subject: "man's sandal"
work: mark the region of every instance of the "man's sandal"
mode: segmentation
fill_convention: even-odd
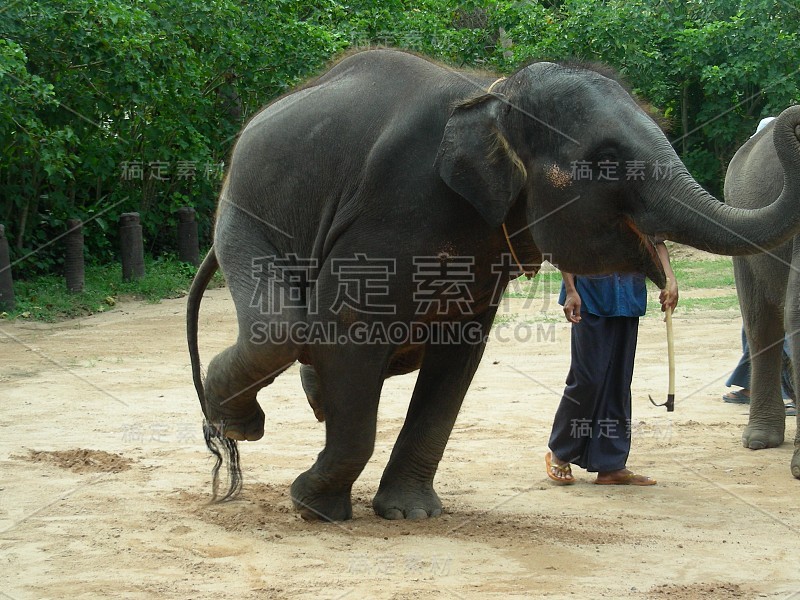
[[[725,403],[738,404],[750,404],[750,396],[749,391],[746,392],[744,388],[739,390],[729,392],[723,395],[722,398]]]
[[[562,485],[569,485],[575,483],[576,480],[572,474],[570,464],[566,463],[561,465],[552,462],[552,453],[548,452],[545,456],[546,470],[548,477],[552,480]]]

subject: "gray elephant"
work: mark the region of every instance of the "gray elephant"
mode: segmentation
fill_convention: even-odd
[[[591,69],[541,62],[522,67],[506,79],[448,68],[402,51],[376,50],[348,56],[316,80],[274,102],[248,122],[235,146],[219,201],[213,248],[203,262],[190,291],[187,314],[188,337],[194,380],[204,414],[207,445],[230,470],[229,498],[241,486],[237,441],[262,438],[265,418],[255,394],[296,361],[314,368],[316,410],[325,418],[326,442],[314,465],[293,482],[290,497],[306,519],[341,520],[351,518],[351,488],[373,452],[380,390],[386,377],[419,370],[407,415],[372,503],[376,514],[389,519],[435,517],[443,508],[432,483],[465,394],[481,358],[503,288],[523,270],[536,271],[544,255],[558,267],[575,274],[639,270],[663,287],[666,278],[654,251],[653,235],[725,254],[741,254],[782,243],[800,230],[800,109],[785,112],[773,129],[777,152],[791,177],[773,206],[753,211],[730,207],[709,196],[690,176],[656,123],[615,79]],[[213,358],[202,380],[197,340],[199,303],[215,269],[223,271],[236,308],[239,330],[237,342]]]
[[[794,390],[798,390],[798,376],[800,372],[800,266],[800,236],[768,252],[734,258],[734,272],[743,320],[751,356],[750,415],[742,437],[744,447],[755,449],[775,447],[783,443],[786,421],[781,389],[782,352],[785,331],[790,346],[794,373]],[[727,170],[724,190],[726,202],[732,206],[752,209],[769,205],[783,192],[788,167],[780,159],[773,141],[774,132],[782,123],[774,119],[751,138],[737,151]],[[800,479],[800,428],[795,438],[795,449],[790,465],[793,476]]]

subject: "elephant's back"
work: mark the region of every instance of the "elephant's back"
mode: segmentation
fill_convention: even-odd
[[[385,201],[386,191],[405,185],[408,178],[431,175],[434,156],[453,105],[482,85],[481,76],[465,80],[464,75],[413,55],[397,51],[380,50],[359,53],[342,60],[329,71],[308,85],[277,100],[254,117],[243,130],[232,154],[224,195],[230,202],[220,204],[220,217],[235,210],[270,224],[262,229],[270,236],[276,230],[298,232],[293,239],[292,250],[318,248],[328,229],[344,220],[351,221],[364,211],[364,203]],[[381,189],[376,194],[375,181]]]
[[[486,77],[479,74],[469,75],[446,68],[415,55],[393,50],[372,50],[350,55],[316,80],[268,105],[251,120],[243,130],[234,150],[233,161],[275,163],[277,159],[292,157],[300,159],[308,166],[335,164],[341,172],[343,166],[361,164],[378,141],[394,134],[401,136],[408,132],[401,127],[414,127],[418,121],[428,125],[437,121],[442,130],[454,105],[485,85]],[[438,146],[442,132],[420,127],[419,136],[427,136]]]

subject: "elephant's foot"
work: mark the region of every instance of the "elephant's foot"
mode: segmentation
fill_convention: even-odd
[[[785,417],[781,415],[780,421],[776,423],[767,423],[763,422],[758,424],[750,423],[745,427],[742,437],[742,442],[744,447],[755,450],[777,447],[781,445],[784,441]]]
[[[308,365],[302,365],[300,368],[301,381],[304,392],[317,420],[320,422],[325,422],[325,416],[321,400],[320,384],[318,376],[313,367]]]
[[[330,490],[325,484],[323,479],[309,470],[298,476],[291,486],[291,496],[294,506],[304,520],[312,521],[316,520],[332,522],[352,519],[351,491],[349,486],[344,490]]]
[[[262,438],[264,434],[265,415],[258,402],[254,400],[248,405],[244,406],[238,405],[229,407],[222,403],[207,399],[205,409],[207,419],[217,430],[222,435],[230,439],[238,441],[254,441]]]
[[[800,446],[796,445],[790,465],[792,474],[795,478],[800,479]]]
[[[422,519],[439,516],[442,512],[442,504],[434,489],[429,485],[419,488],[417,483],[414,487],[397,484],[382,485],[373,500],[373,509],[378,516],[391,520],[406,519]]]

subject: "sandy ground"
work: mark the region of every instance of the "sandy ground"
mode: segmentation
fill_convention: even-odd
[[[241,445],[246,481],[240,500],[209,506],[209,459],[201,438],[199,405],[193,391],[184,337],[184,299],[153,305],[130,302],[109,313],[56,325],[0,323],[0,598],[429,598],[800,598],[797,558],[800,517],[796,509],[800,483],[789,475],[791,444],[755,453],[739,444],[747,408],[722,404],[723,382],[739,357],[739,312],[675,313],[679,405],[673,414],[649,404],[647,395],[663,401],[667,390],[664,323],[654,314],[642,319],[634,385],[634,447],[629,465],[660,480],[652,488],[595,487],[590,474],[577,470],[578,484],[559,488],[545,479],[543,459],[552,416],[559,400],[569,360],[569,329],[553,300],[545,306],[510,300],[466,399],[435,482],[447,512],[429,521],[389,522],[375,517],[369,506],[402,421],[415,380],[414,374],[388,380],[382,397],[376,452],[354,488],[354,520],[339,524],[305,523],[292,510],[287,490],[296,475],[310,466],[324,443],[324,426],[316,422],[302,394],[296,364],[259,396],[268,418],[265,439]],[[235,320],[227,289],[209,291],[201,311],[201,347],[204,363],[235,338]],[[787,440],[794,437],[794,419],[787,419]]]

